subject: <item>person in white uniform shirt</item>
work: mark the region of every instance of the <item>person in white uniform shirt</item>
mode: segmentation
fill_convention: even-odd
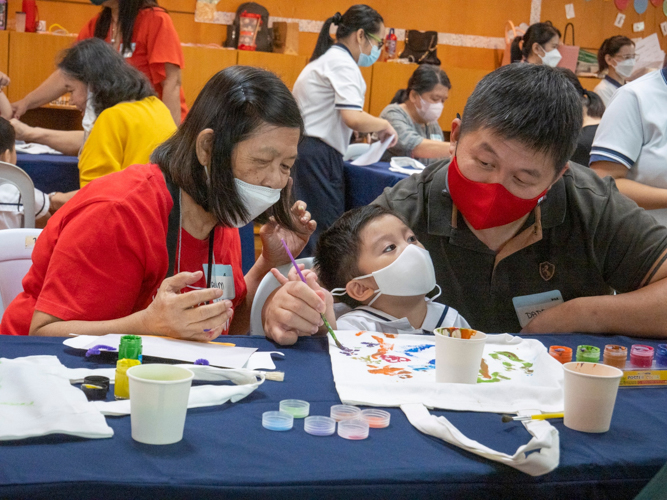
[[[388,333],[411,334],[432,333],[434,329],[441,327],[469,328],[467,321],[454,309],[444,304],[432,301],[441,293],[436,283],[434,267],[429,254],[419,242],[413,232],[400,217],[384,207],[370,205],[348,211],[325,232],[321,236],[317,246],[314,269],[322,286],[354,309],[335,320],[330,306],[327,314],[332,325],[339,330],[362,330]],[[436,297],[426,298],[434,289],[438,289]]]
[[[631,76],[636,62],[635,49],[635,44],[627,37],[620,35],[616,35],[605,40],[598,51],[599,72],[606,72],[604,78],[594,89],[595,93],[601,97],[604,103],[605,107],[608,107],[616,91],[626,83],[626,79]]]
[[[380,140],[397,135],[390,123],[386,120],[375,117],[363,111],[366,89],[366,85],[359,67],[370,67],[379,57],[383,43],[384,23],[379,13],[367,5],[353,5],[342,15],[338,12],[324,23],[310,62],[297,79],[293,92],[301,111],[305,126],[305,136],[299,146],[298,156],[294,170],[294,180],[297,197],[307,203],[314,220],[318,222],[318,228],[301,256],[311,256],[320,233],[332,224],[345,211],[343,169],[343,156],[350,142],[353,131],[364,133],[377,133]],[[329,31],[332,24],[337,26],[336,43],[330,38]]]
[[[536,23],[530,26],[524,35],[515,37],[511,45],[511,62],[525,62],[526,63],[556,67],[562,57],[558,49],[560,41],[561,35],[560,31],[552,25],[550,21],[542,23]]]
[[[660,224],[667,226],[667,67],[639,78],[619,89],[605,113],[598,128],[591,151],[591,167],[602,177],[611,176],[615,179],[619,191],[650,212]]]

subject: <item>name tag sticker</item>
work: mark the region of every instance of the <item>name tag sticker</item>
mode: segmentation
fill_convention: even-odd
[[[430,140],[439,141],[439,142],[443,142],[442,136],[441,136],[438,134],[430,134]]]
[[[223,292],[223,296],[213,302],[216,302],[223,300],[231,300],[235,298],[235,290],[233,273],[233,269],[231,265],[216,264],[212,266],[213,274],[211,281],[211,288],[220,288]],[[208,281],[208,264],[204,264],[203,267],[206,281]]]
[[[561,293],[557,290],[535,294],[516,297],[512,299],[515,310],[519,321],[522,328],[525,327],[528,323],[542,312],[548,309],[556,306],[564,302]]]

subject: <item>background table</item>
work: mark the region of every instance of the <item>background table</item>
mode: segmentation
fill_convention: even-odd
[[[78,157],[59,155],[35,155],[19,153],[17,157],[17,163],[31,178],[36,188],[46,193],[57,192],[67,192],[79,189]],[[254,224],[251,223],[239,229],[242,248],[242,267],[245,274],[254,265],[255,257]]]
[[[78,161],[77,157],[58,155],[38,155],[19,153],[17,155],[17,165],[23,169],[31,178],[36,188],[46,193],[57,192],[67,192],[79,189],[79,178]]]
[[[545,498],[632,499],[667,460],[667,389],[620,388],[610,431],[604,434],[584,434],[565,428],[561,420],[552,421],[560,433],[561,465],[554,472],[536,479],[503,465],[485,460],[415,430],[399,409],[390,409],[391,425],[385,429],[371,429],[370,437],[363,441],[347,441],[337,436],[317,437],[304,433],[302,420],[295,421],[294,430],[274,433],[261,427],[262,412],[278,409],[279,401],[290,397],[311,401],[311,415],[328,414],[331,405],[340,402],[334,386],[325,338],[301,338],[294,347],[280,347],[286,358],[276,360],[277,368],[285,372],[285,382],[266,382],[247,398],[235,404],[188,410],[183,442],[167,446],[146,446],[130,439],[130,417],[107,418],[116,435],[111,439],[87,440],[62,435],[0,443],[0,498],[44,497],[53,500],[63,498],[264,498],[281,499],[310,498],[393,498],[539,499]],[[465,435],[508,454],[529,440],[529,435],[520,423],[503,424],[498,414],[442,411]],[[39,354],[57,355],[66,367],[112,367],[113,357],[85,359],[83,352],[64,347],[61,339],[0,337],[0,356],[11,358]],[[628,338],[575,335],[546,335],[538,337],[546,346],[617,343],[628,346],[635,342]],[[239,345],[275,351],[273,343],[258,337],[228,338]]]
[[[346,210],[370,204],[383,192],[384,188],[393,186],[401,180],[409,176],[403,174],[389,171],[390,164],[387,162],[380,162],[366,166],[359,166],[353,165],[349,162],[345,162],[344,166],[345,198]]]

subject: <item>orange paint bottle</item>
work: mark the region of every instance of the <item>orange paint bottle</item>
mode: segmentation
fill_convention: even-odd
[[[572,361],[572,349],[568,347],[562,346],[551,346],[549,349],[549,354],[561,363],[564,364]]]

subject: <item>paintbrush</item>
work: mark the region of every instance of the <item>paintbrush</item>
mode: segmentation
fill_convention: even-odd
[[[546,413],[544,414],[537,414],[530,416],[519,416],[503,415],[501,420],[505,423],[513,421],[518,421],[543,420],[549,419],[564,418],[564,413]]]
[[[298,275],[303,283],[307,285],[307,282],[294,258],[289,249],[284,239],[281,238],[281,241]],[[338,341],[332,328],[326,318],[324,313],[321,313],[321,317],[329,333],[332,337],[335,342],[336,346],[340,349],[344,349],[343,345]]]

